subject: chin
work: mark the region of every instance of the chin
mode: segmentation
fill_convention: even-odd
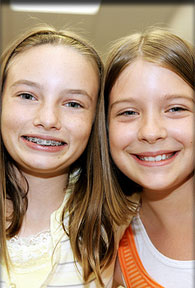
[[[165,177],[163,177],[160,179],[154,175],[152,178],[153,179],[148,179],[148,178],[144,180],[143,178],[141,181],[134,181],[143,187],[143,189],[148,190],[155,191],[155,193],[166,191],[173,189],[175,185],[174,184],[174,183],[167,182]]]
[[[146,191],[150,193],[150,195],[156,195],[158,197],[163,197],[161,198],[165,197],[171,193],[178,187],[173,184],[174,185],[169,184],[171,185],[165,185],[165,183],[159,183],[151,185],[151,182],[150,185],[143,185],[142,188],[143,186],[143,191]]]
[[[22,163],[25,165],[20,166],[22,170],[29,173],[30,174],[38,173],[42,174],[46,173],[54,173],[54,174],[58,171],[59,167],[56,165],[51,163],[35,162],[36,161],[29,163]]]

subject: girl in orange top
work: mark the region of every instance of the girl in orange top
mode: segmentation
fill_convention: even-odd
[[[194,54],[191,45],[177,36],[164,29],[154,28],[142,33],[138,33],[122,38],[115,43],[110,51],[106,66],[105,93],[105,101],[109,134],[109,140],[110,150],[113,162],[113,180],[123,188],[126,199],[134,192],[139,190],[140,202],[140,210],[132,220],[120,243],[115,272],[115,287],[122,285],[126,287],[159,287],[174,288],[193,287],[193,274],[194,258],[193,235],[193,189],[194,159],[193,155],[194,139],[193,129],[194,123],[194,95],[193,91],[194,77]],[[123,217],[128,219],[128,215],[124,212]]]

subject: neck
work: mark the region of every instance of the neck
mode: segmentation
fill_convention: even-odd
[[[193,179],[190,179],[181,186],[173,190],[157,196],[153,197],[151,193],[156,193],[153,191],[143,191],[142,198],[142,206],[140,210],[140,216],[150,239],[156,248],[163,254],[168,257],[178,260],[190,260],[194,259],[193,234],[193,212],[194,206],[193,183]]]
[[[160,223],[166,222],[167,218],[170,225],[170,217],[174,223],[174,221],[178,221],[178,217],[183,218],[193,212],[194,199],[193,190],[193,178],[190,179],[175,189],[167,191],[156,191],[143,190],[142,195],[142,207],[140,213],[142,215],[145,217],[153,217],[152,214],[153,214],[162,222]]]
[[[24,174],[28,182],[29,186],[29,191],[27,196],[28,198],[28,206],[27,210],[19,235],[23,237],[31,235],[36,234],[42,231],[48,230],[50,226],[50,217],[52,213],[60,207],[64,198],[68,178],[68,174],[65,174],[52,177],[39,177],[32,175]]]

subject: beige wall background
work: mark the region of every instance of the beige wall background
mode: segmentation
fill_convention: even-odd
[[[114,3],[108,4],[102,0],[99,11],[94,15],[81,15],[75,14],[53,13],[21,12],[12,10],[9,2],[1,4],[1,49],[4,49],[17,35],[33,25],[40,23],[47,23],[57,28],[68,28],[83,35],[93,43],[103,58],[105,59],[108,47],[110,42],[122,36],[138,31],[142,31],[147,27],[152,25],[169,28],[178,35],[191,42],[194,42],[194,6],[193,1],[184,5],[185,1],[181,4],[174,3],[170,4],[160,4],[148,3],[142,4]]]

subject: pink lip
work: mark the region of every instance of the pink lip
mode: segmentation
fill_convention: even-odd
[[[43,146],[36,143],[31,142],[27,140],[23,135],[21,138],[22,140],[25,145],[34,150],[47,152],[51,152],[54,153],[59,152],[65,148],[66,146],[67,148],[67,143],[66,143],[62,140],[58,138],[49,136],[47,135],[26,135],[24,136],[30,137],[34,137],[47,140],[50,140],[62,142],[65,144],[58,146]]]
[[[150,167],[155,167],[164,166],[169,164],[174,161],[174,160],[177,156],[179,152],[180,151],[159,151],[157,152],[146,152],[138,154],[131,154],[131,155],[140,165]],[[162,155],[165,154],[174,154],[169,158],[164,160],[156,161],[148,161],[139,159],[136,155],[138,155],[140,157],[154,157],[158,155]]]

